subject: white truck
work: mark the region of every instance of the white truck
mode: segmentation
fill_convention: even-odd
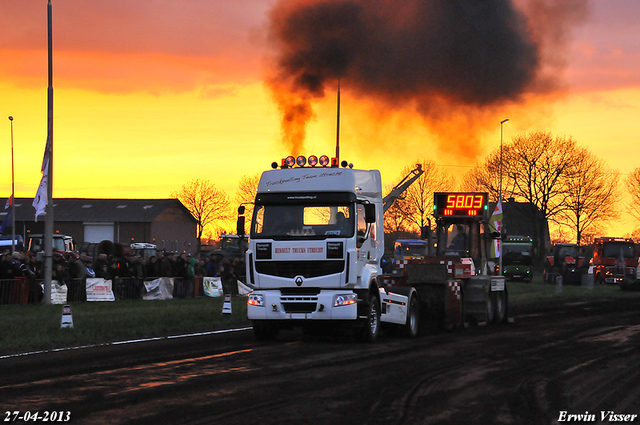
[[[411,337],[418,333],[421,304],[429,305],[434,295],[429,290],[421,300],[420,285],[412,285],[400,276],[384,276],[380,265],[384,250],[383,213],[390,204],[382,195],[380,171],[351,169],[343,160],[343,168],[329,167],[328,157],[308,159],[301,157],[284,159],[279,169],[276,163],[272,164],[273,169],[262,174],[257,190],[246,259],[248,285],[255,289],[248,295],[248,318],[252,320],[255,336],[259,339],[274,339],[281,328],[296,326],[308,328],[329,323],[341,323],[353,326],[365,341],[376,341],[382,322],[402,328]],[[442,302],[459,314],[463,309],[443,293]],[[239,208],[238,233],[244,229],[244,208]],[[405,184],[405,188],[422,173],[418,172]],[[446,280],[437,284],[446,287]],[[455,296],[456,289],[447,289]]]

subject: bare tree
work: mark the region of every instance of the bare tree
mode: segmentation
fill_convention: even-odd
[[[545,218],[553,220],[565,206],[567,195],[562,181],[570,177],[578,148],[575,139],[562,137],[552,137],[550,133],[539,131],[515,137],[512,142],[503,147],[504,161],[503,167],[505,175],[511,180],[514,186],[513,194],[535,205],[543,214]]]
[[[245,226],[249,226],[251,217],[253,213],[254,204],[261,173],[257,173],[253,175],[245,175],[241,177],[238,183],[238,189],[235,195],[235,204],[239,206],[244,204],[245,208],[245,216],[248,217]],[[245,234],[247,230],[245,227]]]
[[[640,221],[640,167],[633,170],[629,176],[625,180],[625,184],[628,191],[632,198],[628,208],[629,213],[637,220]]]
[[[410,230],[408,227],[409,223],[405,212],[410,208],[406,204],[405,200],[402,196],[395,200],[395,201],[384,214],[384,223],[385,233],[396,234],[400,232],[409,232]],[[390,186],[386,190],[387,195],[394,188]]]
[[[185,183],[179,191],[170,193],[172,198],[177,198],[191,213],[197,222],[197,233],[198,245],[197,252],[199,255],[201,248],[201,240],[205,228],[216,224],[216,222],[230,220],[233,215],[230,209],[230,203],[228,195],[224,191],[216,189],[215,185],[207,180],[195,179]]]
[[[504,178],[509,180],[509,184],[513,185],[513,198],[533,204],[541,213],[541,220],[533,220],[534,232],[534,252],[537,252],[536,259],[540,263],[544,255],[544,244],[546,224],[549,220],[557,222],[557,216],[565,208],[568,195],[563,181],[569,177],[576,154],[577,144],[571,137],[553,137],[550,133],[539,131],[517,136],[509,143],[503,146],[503,166]]]
[[[401,197],[400,202],[396,201],[399,213],[405,216],[409,224],[407,227],[417,232],[429,222],[429,217],[433,211],[434,192],[445,191],[451,190],[455,185],[455,179],[445,171],[438,168],[433,161],[427,160],[421,162],[423,173],[411,186],[409,186]],[[403,170],[402,175],[408,175],[415,166],[408,166]]]
[[[604,161],[596,157],[584,148],[577,148],[573,159],[570,164],[566,177],[562,181],[566,197],[564,203],[564,208],[559,211],[558,218],[559,223],[573,229],[578,244],[580,246],[583,234],[601,227],[601,224],[610,220],[620,218],[616,206],[620,199],[620,194],[618,188],[619,176],[605,165]]]
[[[497,202],[500,192],[500,185],[501,161],[499,147],[497,150],[489,154],[482,165],[477,165],[464,174],[460,189],[463,191],[478,192],[488,192],[490,201]],[[504,177],[504,170],[502,170],[503,174],[502,183],[502,197],[504,199],[514,196],[514,187],[513,180]]]

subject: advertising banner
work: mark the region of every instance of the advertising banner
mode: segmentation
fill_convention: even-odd
[[[161,300],[172,299],[173,297],[174,282],[173,278],[162,277],[160,278],[144,282],[144,285],[147,292],[143,296],[143,300]]]
[[[86,297],[87,301],[115,301],[115,297],[112,288],[112,281],[101,278],[86,278]]]
[[[51,304],[66,304],[67,300],[67,295],[68,289],[66,285],[59,285],[57,281],[53,280],[51,283]],[[43,293],[44,291],[44,285],[43,287]]]
[[[223,291],[222,282],[220,277],[204,277],[203,282],[204,292],[206,296],[211,297],[216,297],[223,296]]]

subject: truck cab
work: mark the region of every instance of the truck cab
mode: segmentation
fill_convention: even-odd
[[[506,238],[503,242],[503,273],[506,278],[512,280],[521,280],[525,282],[530,282],[532,277],[531,269],[532,267],[532,255],[533,243],[531,238],[527,236],[520,236],[514,235]]]
[[[326,321],[363,321],[364,332],[372,339],[376,337],[378,323],[370,323],[375,329],[366,325],[367,319],[379,320],[380,298],[375,280],[380,273],[380,261],[384,253],[384,238],[381,177],[378,170],[361,170],[328,166],[328,159],[309,157],[309,166],[300,165],[301,158],[288,157],[279,169],[274,162],[274,169],[263,173],[259,182],[250,229],[249,245],[246,255],[248,285],[255,288],[248,298],[248,318],[253,321],[254,332],[259,339],[272,339],[280,328]]]
[[[594,246],[592,263],[593,267],[594,280],[599,283],[618,284],[622,283],[626,280],[636,280],[637,254],[633,240],[628,238],[608,237],[600,237],[594,239]]]
[[[429,242],[425,240],[413,239],[397,239],[394,244],[394,260],[398,261],[402,260],[423,259],[429,255]]]

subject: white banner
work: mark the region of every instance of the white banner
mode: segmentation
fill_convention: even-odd
[[[112,281],[101,278],[86,278],[86,297],[87,301],[115,301],[115,297],[112,288]]]
[[[223,296],[223,289],[222,282],[220,277],[203,277],[203,286],[205,295],[209,297],[216,297]]]
[[[144,282],[145,288],[147,292],[143,296],[143,300],[159,300],[172,299],[173,297],[174,282],[172,278],[163,277],[153,280]]]
[[[51,283],[51,304],[66,304],[67,300],[67,295],[68,289],[66,285],[59,285],[57,281],[53,280]],[[44,291],[44,284],[43,286],[43,293]]]

